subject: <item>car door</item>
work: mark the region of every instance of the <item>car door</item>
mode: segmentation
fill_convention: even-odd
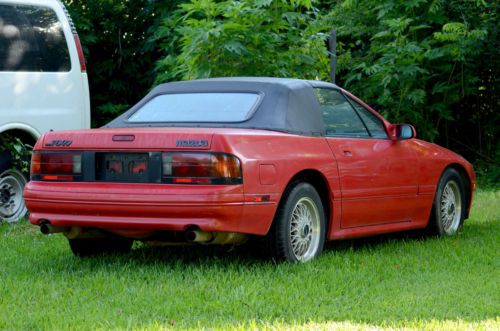
[[[340,187],[342,194],[342,209],[341,228],[347,228],[403,222],[411,222],[413,215],[417,196],[418,184],[418,179],[415,172],[416,154],[409,145],[410,141],[392,141],[388,136],[383,123],[380,118],[355,100],[337,89],[315,88],[319,100],[326,130],[326,140],[336,158],[340,177]]]

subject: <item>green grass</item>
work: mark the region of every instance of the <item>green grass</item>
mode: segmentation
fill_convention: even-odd
[[[42,236],[36,227],[25,224],[0,226],[0,329],[18,330],[103,329],[135,329],[139,330],[215,328],[226,329],[342,329],[353,330],[393,329],[500,330],[500,248],[500,192],[487,191],[477,193],[471,217],[465,224],[463,232],[452,238],[415,239],[403,236],[389,236],[330,244],[319,259],[305,265],[276,264],[254,257],[242,249],[230,250],[223,248],[157,248],[137,247],[130,255],[82,259],[73,257],[63,235]]]

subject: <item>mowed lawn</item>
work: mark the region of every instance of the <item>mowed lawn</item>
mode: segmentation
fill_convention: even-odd
[[[145,330],[172,329],[340,329],[354,330],[393,329],[464,330],[473,329],[500,330],[500,191],[478,191],[471,216],[460,234],[452,238],[418,238],[402,235],[329,244],[322,256],[318,260],[302,265],[276,264],[254,256],[243,249],[199,247],[183,248],[150,248],[137,245],[130,255],[81,259],[73,257],[63,235],[42,236],[36,227],[24,223],[13,226],[0,225],[0,329],[17,330],[59,330],[122,329]]]

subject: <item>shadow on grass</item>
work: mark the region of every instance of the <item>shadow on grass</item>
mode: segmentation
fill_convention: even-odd
[[[121,255],[100,256],[89,258],[78,258],[69,256],[77,265],[79,260],[85,264],[94,261],[98,264],[107,265],[112,262],[116,267],[124,263],[128,264],[132,263],[136,266],[162,265],[166,268],[174,266],[179,268],[183,266],[192,268],[212,266],[221,267],[235,267],[252,269],[261,267],[268,270],[272,270],[278,266],[282,268],[300,268],[300,264],[290,264],[285,262],[275,261],[267,256],[258,248],[258,242],[252,241],[243,245],[237,246],[222,246],[197,244],[184,246],[149,246],[137,241],[129,254]],[[424,250],[427,242],[430,246],[443,239],[433,235],[426,235],[420,230],[409,231],[385,234],[370,237],[326,242],[323,255],[340,254],[340,256],[346,256],[352,253],[362,256],[363,251],[380,252],[388,245],[392,245],[395,250],[408,244],[417,243],[424,243]],[[461,231],[454,239],[470,242],[477,241],[492,233],[492,223],[466,224],[466,229]],[[422,248],[415,246],[415,255]],[[321,263],[321,257],[312,263]],[[70,255],[69,246],[66,252]]]
[[[265,266],[288,265],[286,262],[275,261],[267,256],[259,247],[259,242],[252,240],[248,243],[238,246],[225,246],[194,244],[183,246],[148,246],[140,242],[136,241],[132,250],[129,254],[119,255],[99,256],[87,258],[72,257],[68,244],[64,248],[69,258],[78,261],[113,262],[120,263],[127,262],[145,266],[153,264],[178,265],[182,264],[195,266],[215,264],[219,266],[230,265],[253,266]],[[340,254],[354,252],[361,254],[365,250],[376,251],[389,244],[400,245],[402,246],[409,243],[431,243],[442,239],[433,235],[427,235],[421,230],[408,231],[384,234],[376,236],[325,242],[323,254],[336,253]],[[461,231],[455,238],[470,240],[479,239],[485,235],[491,234],[493,223],[476,223],[470,224],[466,223],[466,229]]]
[[[425,234],[423,230],[411,230],[413,231],[398,232],[383,234],[367,237],[326,242],[325,250],[334,250],[338,251],[347,250],[353,250],[355,251],[367,249],[375,249],[390,242],[423,242],[436,239],[438,237],[434,235]]]
[[[114,255],[85,258],[83,260],[103,259],[107,261],[113,260],[117,258],[123,261],[132,262],[137,265],[155,265],[159,263],[167,265],[177,265],[182,264],[187,266],[206,265],[216,265],[220,267],[234,265],[254,267],[274,267],[278,265],[283,266],[289,265],[288,263],[280,261],[276,261],[268,256],[258,247],[259,242],[251,240],[250,242],[237,246],[229,246],[206,245],[198,244],[182,246],[149,246],[140,242],[136,242],[132,251],[128,254],[119,256]],[[405,243],[413,241],[421,241],[434,240],[436,236],[425,236],[421,232],[414,231],[408,232],[394,233],[362,238],[327,242],[324,249],[323,254],[331,252],[339,253],[365,250],[369,249],[373,250],[390,242],[398,242]]]

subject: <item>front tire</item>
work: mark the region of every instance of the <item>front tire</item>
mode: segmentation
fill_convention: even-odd
[[[429,219],[428,233],[443,236],[449,236],[453,235],[461,229],[465,218],[465,199],[463,179],[455,169],[449,168],[443,174],[440,179],[436,192],[430,220]]]
[[[9,223],[14,223],[25,216],[27,212],[23,196],[23,191],[27,181],[24,175],[19,171],[15,169],[10,169],[3,172],[0,176],[0,218]]]
[[[70,247],[72,251],[75,256],[84,257],[90,257],[99,255],[120,254],[124,254],[129,253],[132,247],[133,240],[122,238],[87,238],[83,239],[68,239]]]
[[[323,250],[325,239],[325,214],[321,199],[319,195],[313,186],[307,183],[298,182],[289,188],[284,194],[282,202],[279,207],[272,226],[266,238],[267,243],[268,255],[278,260],[292,262],[306,262],[319,256]]]

